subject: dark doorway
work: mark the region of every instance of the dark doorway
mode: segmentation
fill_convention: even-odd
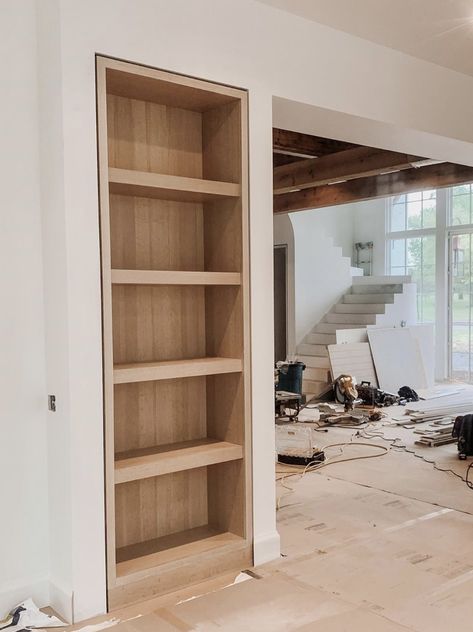
[[[275,362],[286,359],[287,353],[287,245],[278,245],[274,247],[274,336]]]

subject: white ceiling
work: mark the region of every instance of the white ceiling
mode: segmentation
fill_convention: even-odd
[[[394,49],[454,70],[473,76],[473,0],[259,0],[263,3]]]

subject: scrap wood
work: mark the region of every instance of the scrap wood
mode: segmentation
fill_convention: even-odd
[[[473,402],[463,402],[461,403],[454,403],[436,407],[424,406],[422,408],[409,406],[405,408],[410,415],[416,414],[437,416],[467,412],[473,412]],[[418,402],[423,404],[426,402]]]
[[[430,447],[435,447],[452,443],[456,443],[457,439],[452,437],[453,423],[450,419],[450,425],[436,426],[432,424],[428,430],[416,430],[415,433],[421,434],[421,437],[415,443],[419,445],[426,445]]]
[[[429,447],[436,447],[449,444],[456,443],[457,439],[451,437],[436,438],[432,438],[424,436],[415,442],[416,445],[425,445]]]

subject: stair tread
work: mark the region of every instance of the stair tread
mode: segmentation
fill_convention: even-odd
[[[395,293],[375,293],[346,293],[343,297],[343,304],[348,305],[369,305],[376,304],[381,305],[392,304],[394,300]]]
[[[362,285],[373,285],[392,284],[396,284],[411,283],[411,275],[370,275],[372,276],[354,277],[353,280],[353,284]]]

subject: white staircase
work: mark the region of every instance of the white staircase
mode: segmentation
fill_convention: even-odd
[[[366,277],[357,275],[352,277],[352,285],[342,297],[307,335],[297,349],[298,359],[307,365],[304,374],[303,391],[308,398],[319,395],[329,387],[331,382],[330,367],[327,345],[336,343],[336,331],[343,329],[356,329],[372,326],[389,326],[400,325],[402,320],[411,325],[416,322],[416,288],[409,276],[378,276]]]

